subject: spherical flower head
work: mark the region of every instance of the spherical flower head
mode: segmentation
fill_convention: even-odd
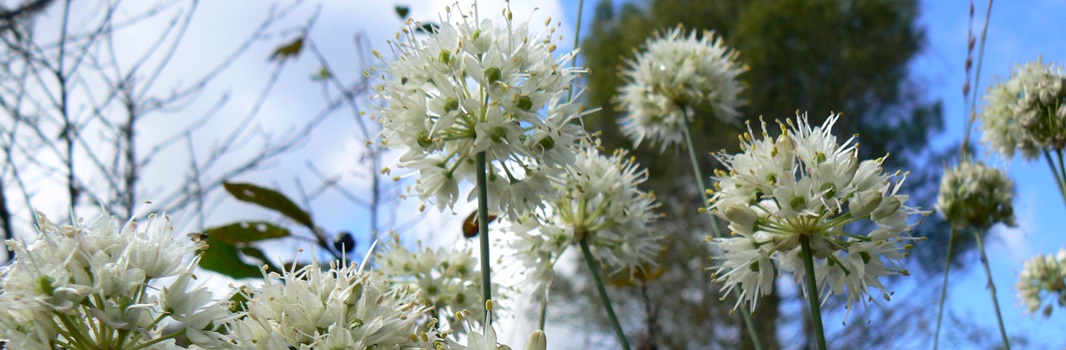
[[[911,245],[907,242],[916,239],[908,234],[916,223],[908,219],[913,215],[929,213],[905,205],[909,197],[898,192],[906,173],[893,185],[882,169],[882,160],[858,160],[854,137],[840,144],[830,130],[840,115],[830,115],[822,126],[812,126],[803,114],[781,126],[781,134],[775,138],[768,134],[764,122],[761,137],[755,138],[751,129],[742,137],[742,153],[731,155],[722,153],[716,156],[729,172],[716,171],[716,183],[709,210],[729,223],[734,236],[712,240],[724,251],[721,265],[715,268],[716,281],[724,282],[723,291],[727,292],[739,287],[742,294],[735,307],[746,301],[754,311],[757,298],[772,291],[776,267],[793,273],[796,282],[802,281],[805,272],[800,257],[800,237],[808,238],[816,266],[815,275],[821,295],[808,297],[822,298],[831,294],[847,294],[849,310],[855,300],[865,300],[871,288],[881,290],[887,300],[889,294],[879,280],[881,276],[907,273],[901,262]],[[859,235],[849,223],[871,222],[872,231]]]
[[[410,251],[401,244],[398,237],[394,235],[392,241],[380,250],[376,257],[377,271],[389,277],[393,290],[402,290],[417,291],[421,302],[428,303],[441,315],[450,316],[461,310],[478,309],[481,305],[481,280],[480,267],[470,248],[460,249],[438,248],[434,250],[427,247],[423,248],[419,242],[417,251]],[[454,324],[457,320],[449,318],[449,323]],[[499,293],[492,293],[499,298]]]
[[[693,30],[688,36],[680,26],[659,36],[647,40],[644,51],[638,53],[636,58],[629,62],[624,78],[628,83],[619,90],[618,101],[627,113],[622,121],[623,132],[639,145],[646,138],[652,143],[662,143],[663,150],[669,145],[682,143],[685,118],[690,118],[689,113],[709,113],[726,122],[735,122],[738,115],[737,108],[745,102],[739,96],[743,88],[736,77],[748,69],[736,61],[738,54],[727,46],[712,31],[705,31],[700,34]]]
[[[297,348],[301,349],[326,348],[331,344],[345,343],[347,348],[361,348],[400,349],[417,341],[416,333],[419,319],[429,311],[430,307],[420,302],[417,294],[391,290],[388,282],[365,273],[354,264],[332,263],[327,270],[315,262],[308,266],[279,273],[264,271],[264,284],[259,288],[243,287],[239,293],[247,300],[246,317],[236,322],[231,333],[237,340],[237,346],[257,348]]]
[[[996,223],[1003,223],[1009,226],[1014,226],[1015,220],[1013,202],[1014,183],[1003,171],[988,166],[980,162],[964,161],[954,168],[946,170],[942,178],[936,207],[937,211],[947,220],[956,226],[977,228],[982,230],[986,230]]]
[[[35,224],[39,235],[32,241],[10,240],[5,243],[16,255],[15,260],[0,269],[0,311],[0,339],[11,340],[10,346],[21,348],[45,348],[68,347],[75,343],[82,347],[103,348],[133,347],[158,342],[168,321],[183,322],[183,330],[193,344],[204,347],[220,347],[229,341],[221,332],[221,328],[228,320],[229,312],[200,288],[186,288],[197,258],[189,258],[199,246],[191,241],[174,239],[171,235],[173,229],[166,216],[149,215],[145,221],[131,220],[122,225],[106,212],[88,224],[76,219],[70,224],[56,224],[37,212]],[[158,279],[175,276],[175,281],[160,284]],[[179,310],[172,307],[174,300],[182,300]]]
[[[1066,247],[1054,255],[1039,255],[1030,260],[1025,262],[1017,283],[1018,297],[1030,313],[1035,313],[1043,307],[1042,314],[1047,318],[1052,312],[1052,304],[1057,300],[1059,307],[1066,307]],[[1047,299],[1051,300],[1047,305],[1043,305]]]
[[[663,235],[649,226],[659,216],[654,211],[659,205],[652,194],[640,190],[638,186],[647,179],[647,172],[625,152],[619,150],[610,156],[602,155],[592,147],[578,154],[573,166],[553,181],[554,189],[558,194],[547,209],[513,222],[511,228],[515,238],[509,242],[519,261],[526,265],[524,270],[531,276],[539,276],[533,295],[544,295],[550,282],[540,278],[551,278],[550,265],[568,247],[586,239],[595,257],[614,271],[627,270],[634,272],[656,264],[654,260],[663,249]]]
[[[375,114],[383,126],[382,137],[385,146],[404,151],[398,166],[416,169],[421,174],[415,186],[420,198],[434,202],[440,210],[453,206],[458,197],[458,182],[475,179],[474,158],[483,151],[489,164],[490,208],[513,215],[541,205],[541,197],[549,192],[542,180],[560,165],[570,164],[586,132],[576,121],[584,114],[581,105],[574,102],[576,95],[569,92],[571,83],[586,69],[567,67],[575,52],[556,57],[555,26],[547,26],[532,33],[528,24],[512,22],[510,11],[505,11],[503,21],[482,20],[448,9],[439,28],[428,32],[418,30],[420,24],[411,21],[391,46],[395,60],[387,63],[381,76],[383,83],[377,87],[377,97],[385,103]]]
[[[986,103],[985,109],[980,113],[984,135],[982,140],[992,148],[1009,159],[1018,149],[1027,160],[1037,158],[1040,149],[1062,150],[1066,145],[1066,84],[1066,78],[1061,67],[1053,64],[1047,65],[1037,60],[1015,68],[1009,80],[990,87],[984,98]]]

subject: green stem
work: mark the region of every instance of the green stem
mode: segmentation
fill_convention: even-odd
[[[703,203],[701,207],[709,204],[709,198],[707,192],[708,187],[706,187],[702,173],[700,169],[691,130],[687,109],[683,117],[684,124],[683,132],[690,160],[694,173],[698,187]],[[711,230],[713,237],[717,238],[721,236],[717,221],[713,214],[708,211],[708,216],[711,222]]]
[[[155,344],[171,339],[176,338],[186,333],[186,328],[181,329],[181,330],[153,340],[127,350],[135,350],[144,349],[149,347]]]
[[[546,323],[546,318],[548,302],[547,300],[543,300],[541,306],[539,322],[539,329],[543,331],[545,327]]]
[[[545,290],[541,306],[539,322],[539,329],[543,331],[546,325],[546,319],[548,304],[549,304],[548,293],[550,288],[550,284],[546,290]],[[551,264],[551,253],[549,253],[548,258],[548,264]],[[548,267],[551,268],[551,266]]]
[[[1010,345],[1003,321],[996,293],[996,288],[992,276],[980,233],[980,231],[975,230],[974,234],[980,254],[980,259],[984,267],[988,281],[988,289],[993,302],[994,308],[996,315],[1000,334],[1004,343],[1005,349],[1010,350]]]
[[[82,332],[82,328],[76,326],[75,322],[69,317],[71,316],[62,313],[56,312],[56,314],[65,327],[68,334],[68,342],[77,345],[79,349],[83,347],[87,349],[90,348],[95,344],[89,340],[88,336]]]
[[[977,59],[976,60],[976,68],[974,76],[974,84],[970,98],[969,115],[968,123],[966,125],[966,129],[964,141],[961,147],[962,158],[965,159],[965,151],[969,144],[971,130],[976,118],[976,109],[977,97],[979,89],[980,75],[982,70],[983,60],[987,35],[987,30],[989,25],[992,6],[993,6],[993,0],[989,0],[981,35]],[[964,108],[966,102],[964,100]]]
[[[685,111],[684,116],[684,124],[683,133],[691,164],[703,204],[701,205],[708,205],[710,200],[706,191],[708,188],[705,184],[696,153],[688,115],[687,108],[680,106]],[[742,319],[753,346],[757,350],[763,350],[762,345],[750,313],[745,312],[741,312]],[[722,236],[715,216],[708,211],[707,216],[710,220],[712,236],[716,238]],[[734,288],[733,295],[735,298],[739,298],[739,291]]]
[[[1066,203],[1066,185],[1064,185],[1064,181],[1063,174],[1060,173],[1054,163],[1047,149],[1042,149],[1046,161],[1054,176],[1061,196],[1062,196],[1064,203]]]
[[[938,309],[938,313],[936,325],[936,329],[934,339],[934,350],[938,350],[939,336],[941,328],[943,312],[945,307],[945,303],[947,295],[948,280],[951,264],[950,265],[953,250],[954,240],[956,233],[956,228],[953,224],[950,233],[945,262],[945,269]]]
[[[1061,149],[1057,149],[1056,152],[1058,160],[1058,165],[1059,169],[1058,173],[1058,179],[1057,181],[1061,184],[1063,193],[1066,194],[1066,168],[1064,165],[1063,153]],[[1064,201],[1066,201],[1066,195],[1064,195]]]
[[[810,245],[810,237],[801,234],[800,238],[801,248],[801,252],[806,272],[805,276],[808,292],[808,297],[814,330],[816,338],[817,344],[819,350],[826,350],[827,348],[822,321],[820,310],[820,295],[817,288],[817,284]]]
[[[583,11],[583,7],[584,0],[578,0],[578,9],[574,36],[573,47],[575,49],[579,48],[580,42],[580,33],[582,25]],[[573,99],[574,89],[574,81],[572,81],[569,88],[567,95],[567,101],[571,101]],[[573,68],[576,66],[576,57],[571,57],[570,67]]]
[[[624,350],[631,350],[630,346],[627,340],[617,317],[614,311],[610,300],[598,272],[598,268],[588,245],[586,236],[580,240],[580,245],[586,262],[594,279],[598,291],[605,309],[611,322],[615,332]]]
[[[491,281],[490,258],[489,254],[490,250],[489,243],[488,220],[487,181],[487,164],[485,151],[476,154],[476,177],[478,196],[478,218],[480,249],[481,263],[482,285],[483,303],[491,299]],[[486,324],[490,324],[492,319],[488,316],[490,311],[486,309]]]

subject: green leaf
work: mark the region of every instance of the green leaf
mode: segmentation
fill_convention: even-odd
[[[315,226],[309,213],[301,208],[288,198],[279,192],[250,184],[242,183],[232,183],[223,181],[223,185],[227,192],[231,194],[241,201],[249,202],[278,212],[311,229],[314,230]]]
[[[240,252],[250,257],[258,259],[269,267],[270,271],[278,272],[282,271],[278,267],[271,262],[267,257],[263,251],[257,248],[253,247],[243,247],[239,248]]]
[[[226,244],[244,243],[277,238],[285,237],[291,234],[288,229],[267,222],[257,221],[247,221],[234,223],[219,227],[209,228],[205,232],[210,238],[214,238]]]
[[[238,249],[219,240],[213,237],[208,237],[206,241],[210,247],[203,252],[199,265],[201,268],[219,273],[236,279],[251,278],[262,278],[263,276],[259,267],[248,264],[240,259]]]
[[[394,7],[397,14],[400,18],[402,20],[406,20],[409,14],[410,10],[409,6],[403,5],[398,5]]]
[[[284,61],[288,59],[297,57],[302,50],[304,42],[304,37],[301,36],[286,44],[284,44],[276,48],[270,57],[270,61]]]

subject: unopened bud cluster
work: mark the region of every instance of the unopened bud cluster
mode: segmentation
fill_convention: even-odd
[[[1041,309],[1044,316],[1049,316],[1052,312],[1052,304],[1056,303],[1061,307],[1066,307],[1066,249],[1060,249],[1058,253],[1053,255],[1038,255],[1025,263],[1017,284],[1018,296],[1029,312],[1034,313]],[[1043,305],[1047,299],[1049,304]]]
[[[1015,226],[1015,219],[1013,203],[1014,182],[1002,171],[979,162],[964,161],[954,168],[946,170],[942,178],[936,207],[937,211],[948,221],[957,226],[964,227],[972,227],[985,230],[997,223],[1003,223],[1009,226]]]
[[[1007,157],[1012,157],[1016,150],[1020,151],[1024,157],[1031,159],[1040,155],[1040,149],[1059,150],[1066,148],[1066,76],[1060,66],[1037,61],[1028,63],[1014,69],[1009,80],[990,87],[985,97],[986,107],[980,114],[984,133],[983,139],[993,149]]]

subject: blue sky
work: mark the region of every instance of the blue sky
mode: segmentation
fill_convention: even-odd
[[[1066,207],[1054,189],[1054,178],[1044,162],[1027,162],[1020,158],[1006,160],[985,156],[986,162],[1005,168],[1015,181],[1016,189],[1015,205],[1019,227],[1011,229],[994,228],[986,246],[1008,332],[1028,335],[1033,341],[1032,348],[1060,348],[1066,345],[1060,337],[1048,330],[1066,329],[1066,319],[1060,309],[1048,319],[1028,315],[1015,296],[1014,286],[1024,261],[1037,254],[1055,253],[1066,244],[1066,238],[1060,230],[1066,223]],[[980,81],[979,93],[987,87],[1008,77],[1013,66],[1042,58],[1046,62],[1066,62],[1066,45],[1061,36],[1061,25],[1066,19],[1066,0],[1042,0],[1025,2],[996,2],[993,6]],[[930,97],[944,101],[947,130],[940,143],[945,144],[961,143],[965,123],[961,88],[964,82],[963,68],[965,62],[969,4],[964,1],[923,1],[920,23],[927,29],[928,46],[922,56],[912,64],[914,75],[928,83]],[[971,256],[971,267],[964,272],[954,271],[949,297],[952,312],[993,332],[995,321],[988,294],[985,290],[985,277],[975,256]],[[974,28],[977,38],[987,3],[978,2]],[[976,126],[973,138],[980,139],[980,128]]]

